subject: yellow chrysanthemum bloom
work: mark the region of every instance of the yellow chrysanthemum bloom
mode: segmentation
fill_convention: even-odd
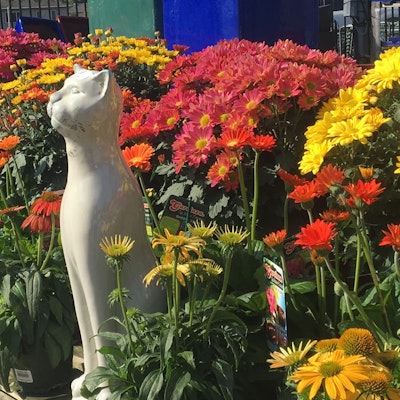
[[[100,247],[107,256],[114,258],[120,258],[126,256],[133,247],[135,241],[128,236],[116,235],[113,237],[107,237],[103,238],[100,244],[99,243]]]
[[[159,265],[158,265],[148,272],[144,278],[143,281],[146,287],[154,280],[157,286],[161,283],[165,283],[172,278],[174,269],[174,263],[164,263]],[[189,268],[187,263],[185,264],[178,264],[176,272],[176,278],[181,286],[186,286],[185,280],[185,276],[187,276],[189,272]]]
[[[307,140],[307,143],[320,144],[325,142],[327,138],[327,131],[331,128],[333,121],[331,114],[327,114],[323,119],[319,120],[313,125],[310,126],[306,129],[305,136]]]
[[[355,141],[359,141],[363,144],[367,144],[367,138],[372,136],[376,129],[374,125],[368,122],[365,117],[361,118],[353,117],[346,120],[338,122],[332,124],[327,133],[327,137],[331,142],[333,146],[342,145],[340,146],[345,146]]]
[[[164,229],[165,235],[155,232],[155,237],[152,242],[152,247],[154,248],[160,245],[165,247],[165,251],[168,253],[175,253],[175,251],[180,255],[187,259],[190,258],[189,251],[193,251],[194,253],[199,254],[201,248],[205,247],[205,242],[202,238],[195,236],[189,237],[185,236],[185,232],[181,231],[176,235],[170,233],[168,229]]]
[[[188,229],[192,236],[197,236],[204,239],[212,237],[218,226],[214,223],[216,222],[211,222],[207,225],[206,226],[204,222],[205,221],[202,220],[198,221],[194,221],[193,223],[189,224],[188,225]]]
[[[303,156],[299,164],[299,169],[302,175],[311,172],[315,175],[319,170],[324,160],[324,157],[333,146],[330,141],[324,141],[324,143],[318,144],[309,143]]]
[[[356,355],[371,356],[377,352],[378,348],[376,341],[372,334],[369,330],[362,328],[350,328],[343,332],[343,333],[339,339],[338,348],[344,350],[345,354],[350,355]]]
[[[293,342],[291,347],[289,346],[286,348],[280,347],[279,351],[275,351],[270,354],[271,358],[266,361],[271,364],[270,368],[274,369],[279,368],[293,368],[297,366],[301,363],[305,361],[305,358],[308,353],[314,346],[317,342],[317,340],[308,340],[308,341],[303,348],[303,342],[300,342],[297,348]]]
[[[355,384],[368,379],[367,373],[369,368],[365,365],[359,363],[366,358],[360,355],[350,356],[346,357],[343,350],[336,350],[331,353],[319,353],[309,358],[307,365],[301,366],[287,379],[297,382],[297,392],[300,393],[309,388],[309,400],[313,399],[321,389],[333,400],[346,399],[347,391],[354,393],[356,389]]]

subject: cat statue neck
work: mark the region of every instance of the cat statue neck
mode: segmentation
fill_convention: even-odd
[[[123,267],[123,286],[129,290],[130,305],[146,312],[160,311],[164,308],[163,293],[156,287],[144,287],[143,278],[156,262],[146,233],[143,200],[140,188],[134,176],[124,161],[118,143],[118,135],[122,104],[122,97],[120,89],[111,71],[89,71],[75,65],[73,75],[66,79],[63,88],[51,95],[47,109],[52,125],[65,139],[68,163],[67,181],[61,206],[60,223],[62,244],[71,285],[82,342],[84,358],[84,374],[72,383],[72,400],[82,399],[80,391],[85,375],[99,366],[106,366],[104,357],[97,350],[106,344],[103,338],[97,335],[100,325],[117,313],[107,302],[108,296],[116,286],[116,279],[113,270],[106,264],[105,255],[99,245],[103,238],[117,235],[128,236],[135,241],[129,260]],[[107,390],[102,390],[97,398],[102,400],[110,398]],[[108,330],[118,330],[116,326],[106,325]]]

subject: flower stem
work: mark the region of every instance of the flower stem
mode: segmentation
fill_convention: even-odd
[[[384,348],[385,340],[379,330],[375,323],[370,319],[357,295],[349,290],[347,285],[342,280],[336,272],[328,259],[324,257],[326,265],[330,273],[343,292],[356,308],[366,326],[371,332],[374,336],[376,340],[380,343],[382,349]]]
[[[192,290],[190,294],[189,301],[189,326],[192,326],[194,313],[196,299],[197,287],[197,276],[194,276],[193,282],[193,286]]]
[[[122,277],[121,279],[122,266],[120,261],[118,261],[116,269],[117,286],[118,292],[118,296],[120,304],[122,315],[123,315],[124,323],[128,338],[131,350],[132,351],[133,351],[133,347],[132,334],[127,316],[126,308],[123,296],[122,285]],[[135,331],[136,336],[139,340],[139,337]]]
[[[243,169],[238,151],[236,151],[236,155],[238,160],[238,170],[239,182],[243,204],[245,214],[245,218],[246,228],[248,232],[251,232],[251,226],[249,206],[247,194],[247,189],[245,183]],[[251,254],[253,252],[251,235],[250,234],[247,238],[248,249]]]
[[[394,266],[396,273],[398,279],[400,280],[400,276],[399,259],[399,252],[395,250],[394,253]]]
[[[224,276],[221,291],[217,300],[217,301],[214,306],[211,314],[208,320],[205,331],[207,338],[209,335],[211,324],[219,307],[225,296],[227,289],[230,275],[231,267],[233,256],[233,249],[230,249],[227,254],[226,259],[224,271]]]
[[[21,264],[24,268],[26,267],[22,251],[21,252],[20,242],[20,238],[21,236],[19,228],[16,225],[12,217],[9,216],[9,222],[10,220],[12,230],[14,234],[15,243],[15,247],[17,251]],[[7,201],[3,191],[1,187],[0,190],[0,196],[5,208],[7,208]]]
[[[136,171],[136,175],[137,177],[142,190],[143,195],[144,195],[149,208],[150,213],[151,215],[157,231],[161,234],[161,229],[160,227],[158,218],[152,205],[152,203],[148,195],[144,181],[142,175],[140,171]]]
[[[48,262],[50,258],[53,247],[54,247],[55,237],[56,228],[55,217],[54,213],[51,213],[51,235],[50,240],[49,247],[47,251],[46,256],[42,264],[39,269],[39,271],[43,271]],[[41,247],[43,240],[43,235],[44,234],[40,233],[40,238],[41,238],[40,242],[38,246],[38,258],[39,256],[39,250],[41,253]],[[40,265],[38,259],[38,266]]]
[[[358,291],[359,280],[361,265],[361,250],[362,252],[361,246],[361,242],[360,235],[357,235],[357,245],[356,262],[355,266],[354,283],[353,290],[356,294]]]
[[[293,306],[296,311],[300,311],[300,309],[297,303],[291,287],[290,285],[288,272],[287,271],[286,263],[285,259],[283,255],[280,255],[280,258],[284,276],[285,286],[289,295],[289,297]]]
[[[179,283],[177,277],[177,269],[178,263],[179,251],[178,249],[174,249],[174,263],[173,267],[172,286],[172,297],[173,301],[174,317],[174,321],[176,329],[178,326],[179,306]],[[178,332],[178,329],[175,331]]]
[[[256,236],[257,210],[258,211],[259,189],[259,173],[258,169],[260,154],[262,154],[258,151],[255,151],[254,167],[253,172],[254,185],[253,190],[253,203],[252,207],[251,226],[251,233],[250,237],[252,242],[255,240]]]

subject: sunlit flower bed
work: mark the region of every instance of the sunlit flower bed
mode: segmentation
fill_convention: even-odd
[[[245,392],[250,390],[253,370],[260,374],[260,359],[253,354],[262,354],[262,377],[275,380],[277,397],[326,400],[397,399],[400,384],[399,317],[400,272],[398,261],[400,249],[400,227],[398,177],[400,171],[398,49],[389,50],[368,72],[362,71],[353,60],[331,51],[323,53],[288,41],[279,41],[273,46],[241,40],[222,41],[199,52],[184,56],[181,45],[170,51],[160,39],[113,38],[111,31],[98,31],[88,39],[76,36],[75,45],[60,51],[59,57],[50,56],[37,66],[13,54],[15,79],[1,84],[0,139],[4,221],[49,238],[57,228],[56,209],[30,207],[43,190],[52,190],[41,199],[46,201],[64,187],[67,168],[62,138],[52,129],[45,109],[50,94],[60,88],[76,63],[90,69],[112,69],[122,89],[124,104],[119,140],[123,156],[138,179],[154,223],[154,247],[159,262],[144,281],[165,285],[169,312],[157,319],[162,336],[155,336],[147,317],[133,310],[122,323],[129,334],[115,341],[116,349],[108,350],[111,373],[122,394],[127,384],[143,396],[151,394],[147,380],[131,383],[116,366],[115,355],[134,357],[140,369],[143,357],[153,359],[162,349],[170,364],[164,364],[164,353],[149,367],[141,370],[142,378],[163,380],[157,388],[168,397],[175,381],[183,396],[197,390],[207,396],[226,393],[233,396],[235,385]],[[263,321],[265,309],[277,313],[273,290],[265,292],[264,255],[283,267],[289,334],[270,357],[271,370],[267,370],[265,341],[251,349],[249,335],[266,335],[252,318]],[[159,217],[171,194],[206,206],[207,218],[189,227],[187,233],[166,231]],[[118,272],[135,238],[105,238],[101,246]],[[343,345],[343,335],[351,329],[363,329],[359,342],[372,335],[373,343],[369,354],[354,352]],[[135,347],[129,332],[139,326],[147,328],[136,337],[147,345]],[[88,398],[95,398],[99,375],[88,381]],[[11,225],[1,232],[8,246],[17,231]],[[274,369],[285,368],[286,374],[268,377]],[[213,384],[201,386],[199,376],[210,378]],[[113,299],[123,304],[122,287]],[[202,350],[209,356],[205,365],[201,360]],[[38,262],[48,258],[44,247]],[[327,348],[322,340],[335,337]],[[187,343],[196,343],[196,350],[185,347]],[[295,250],[288,258],[287,249]]]

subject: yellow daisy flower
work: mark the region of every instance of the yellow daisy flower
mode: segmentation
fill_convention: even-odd
[[[269,367],[273,369],[278,368],[290,368],[295,367],[304,360],[307,354],[314,346],[317,342],[317,340],[308,340],[308,341],[303,348],[303,342],[301,341],[297,348],[293,342],[291,347],[289,346],[286,348],[280,347],[279,351],[275,351],[271,354],[271,358],[266,361],[271,364]]]
[[[188,229],[192,236],[197,236],[204,239],[212,237],[218,226],[214,223],[216,222],[211,222],[207,225],[205,225],[204,221],[200,220],[201,221],[194,221],[192,224],[188,224]]]
[[[134,240],[133,240],[128,236],[116,235],[113,237],[107,237],[103,238],[100,244],[99,243],[100,247],[107,256],[114,258],[120,258],[126,256],[132,248],[134,244]]]
[[[181,231],[176,235],[170,233],[168,229],[164,229],[165,235],[155,232],[155,237],[152,242],[152,247],[154,248],[160,245],[165,246],[165,251],[168,253],[177,251],[179,255],[180,255],[187,259],[190,258],[189,251],[193,251],[194,253],[199,254],[201,248],[205,246],[205,242],[202,238],[195,236],[189,237],[185,236],[185,232]]]
[[[301,366],[287,379],[297,382],[297,392],[301,394],[304,390],[309,389],[309,400],[311,400],[319,393],[320,389],[324,390],[329,397],[334,400],[346,399],[346,391],[354,393],[356,389],[355,384],[363,381],[367,379],[368,367],[359,363],[366,358],[360,355],[350,356],[346,357],[343,350],[336,350],[331,353],[319,353],[309,358],[307,365]]]
[[[144,278],[143,281],[146,287],[154,280],[157,286],[161,283],[165,283],[172,278],[174,269],[174,263],[164,263],[159,265],[158,265],[148,272]],[[185,276],[189,275],[189,269],[188,264],[177,264],[176,277],[178,281],[181,286],[186,286],[185,280]]]
[[[233,246],[239,244],[245,240],[249,234],[246,230],[241,227],[236,227],[234,226],[230,227],[226,224],[222,230],[222,228],[218,228],[215,233],[218,240],[224,245],[229,246]]]

